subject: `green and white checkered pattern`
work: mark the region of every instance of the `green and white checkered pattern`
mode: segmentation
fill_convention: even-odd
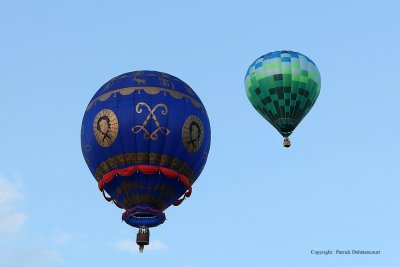
[[[314,104],[320,92],[321,80],[319,71],[314,62],[304,55],[296,52],[288,51],[275,51],[267,54],[257,59],[248,69],[245,79],[246,92],[249,99],[255,109],[279,131],[284,137],[288,137],[310,110]]]

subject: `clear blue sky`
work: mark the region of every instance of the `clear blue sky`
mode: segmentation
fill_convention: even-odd
[[[1,116],[0,137],[0,267],[172,266],[177,267],[248,266],[332,266],[337,267],[400,266],[399,165],[399,81],[398,66],[400,61],[399,4],[395,1],[194,1],[0,1],[0,112]],[[84,111],[91,97],[104,82],[121,73],[143,69],[158,70],[177,76],[189,84],[201,98],[208,111],[212,129],[212,144],[207,165],[195,184],[192,196],[180,206],[167,209],[167,222],[151,232],[152,246],[140,255],[134,245],[136,230],[121,222],[119,209],[105,202],[81,155],[80,146],[80,128]],[[255,111],[246,98],[243,79],[248,66],[260,55],[283,48],[306,54],[318,65],[322,78],[321,93],[313,109],[292,136],[292,148],[283,149],[281,136]],[[310,250],[347,249],[380,250],[380,256],[315,256]]]

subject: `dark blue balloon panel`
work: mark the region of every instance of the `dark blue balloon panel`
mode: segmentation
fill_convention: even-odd
[[[82,123],[81,138],[82,152],[89,169],[97,181],[104,184],[104,188],[119,206],[128,210],[143,207],[142,211],[147,210],[164,210],[182,196],[188,188],[182,182],[183,176],[187,178],[190,185],[194,183],[202,171],[206,162],[210,146],[211,136],[210,124],[204,105],[192,89],[185,83],[179,79],[169,74],[153,71],[137,71],[120,75],[112,79],[101,87],[88,104]],[[180,175],[182,179],[167,177],[161,172],[153,174],[147,174],[137,171],[127,176],[115,175],[111,180],[104,179],[116,170],[124,170],[132,166],[155,166],[174,171]],[[141,220],[130,224],[137,227],[146,220]]]

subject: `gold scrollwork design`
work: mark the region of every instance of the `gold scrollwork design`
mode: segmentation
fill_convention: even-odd
[[[149,113],[146,118],[142,124],[143,125],[137,125],[133,127],[131,129],[134,134],[138,134],[139,132],[144,131],[144,139],[147,140],[151,139],[152,140],[157,140],[158,138],[158,134],[156,133],[160,132],[165,135],[167,136],[170,132],[170,130],[165,127],[161,126],[160,125],[158,120],[155,114],[155,112],[160,106],[161,110],[161,114],[165,116],[168,112],[168,107],[164,104],[158,104],[152,109],[151,110],[150,106],[143,102],[139,102],[136,106],[136,112],[139,113],[139,114],[143,112],[142,106],[146,107],[149,112]],[[150,133],[147,129],[146,126],[151,117],[155,123],[157,127],[157,129]]]
[[[118,93],[125,96],[129,95],[135,92],[136,91],[140,92],[142,90],[147,93],[150,94],[157,94],[161,92],[168,93],[173,97],[176,99],[181,99],[183,98],[191,102],[194,106],[198,108],[202,108],[205,112],[205,109],[203,105],[198,101],[194,98],[186,94],[171,89],[159,87],[141,86],[137,86],[133,87],[129,87],[113,90],[109,92],[103,94],[97,97],[90,102],[87,107],[87,111],[91,109],[94,104],[98,101],[103,101],[101,102],[108,100],[113,94],[114,96]]]

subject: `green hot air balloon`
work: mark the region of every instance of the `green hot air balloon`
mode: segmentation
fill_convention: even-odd
[[[291,51],[275,51],[262,56],[253,62],[246,73],[245,84],[247,96],[254,107],[265,119],[277,129],[284,138],[284,147],[290,147],[290,142],[289,137],[297,126],[307,114],[313,106],[320,92],[321,82],[320,73],[314,62],[305,55]]]

